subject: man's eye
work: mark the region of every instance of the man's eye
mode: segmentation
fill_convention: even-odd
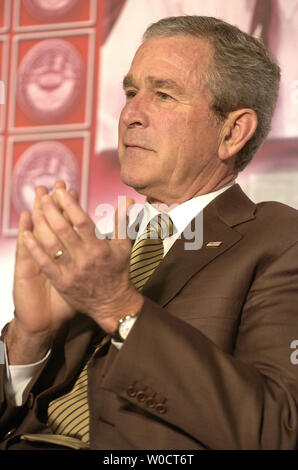
[[[126,90],[125,93],[127,99],[132,99],[135,95],[136,97],[136,92],[132,90]]]
[[[166,100],[171,99],[171,96],[164,92],[157,92],[157,93],[160,99],[161,98],[162,100]]]

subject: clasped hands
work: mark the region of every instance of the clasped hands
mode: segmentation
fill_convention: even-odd
[[[15,271],[14,294],[16,317],[27,331],[37,332],[44,331],[48,328],[55,328],[79,311],[91,317],[104,330],[109,334],[115,331],[122,316],[133,313],[143,306],[143,297],[129,281],[129,262],[132,242],[128,239],[98,239],[95,232],[95,224],[79,205],[74,194],[67,191],[64,182],[58,182],[51,196],[44,187],[37,188],[34,208],[32,214],[26,211],[21,213]],[[126,215],[133,200],[127,199]],[[54,256],[61,250],[61,257]],[[119,220],[117,211],[115,221]]]

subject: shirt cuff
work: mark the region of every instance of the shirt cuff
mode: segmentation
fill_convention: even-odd
[[[35,363],[24,365],[9,365],[6,347],[6,344],[4,344],[4,358],[6,369],[6,390],[10,398],[16,406],[21,406],[22,404],[23,395],[24,391],[29,383],[32,379],[39,368],[47,359],[51,352],[51,348],[44,357],[44,358],[39,361]]]

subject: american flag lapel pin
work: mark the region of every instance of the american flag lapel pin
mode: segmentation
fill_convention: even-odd
[[[211,241],[207,243],[206,246],[209,247],[217,247],[221,246],[222,242],[223,241]]]

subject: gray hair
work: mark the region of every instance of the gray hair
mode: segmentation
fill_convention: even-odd
[[[148,27],[143,36],[144,41],[155,36],[189,35],[201,38],[206,38],[214,47],[213,63],[202,78],[203,84],[207,86],[212,95],[211,108],[218,122],[223,121],[229,113],[238,109],[247,108],[254,110],[258,118],[258,125],[254,134],[251,138],[238,153],[236,161],[237,170],[242,171],[250,161],[255,153],[265,140],[271,128],[271,123],[277,101],[280,78],[280,68],[261,42],[255,38],[243,32],[237,27],[216,18],[204,16],[176,16],[162,19]]]

